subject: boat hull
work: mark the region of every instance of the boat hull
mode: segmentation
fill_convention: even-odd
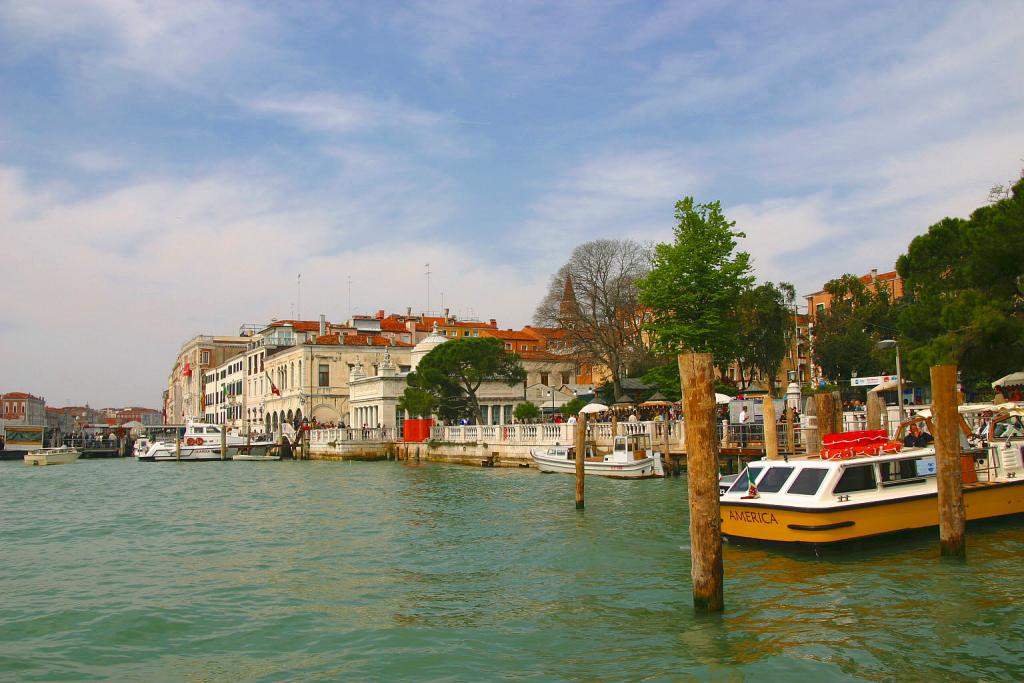
[[[659,477],[664,475],[658,473],[661,469],[653,456],[628,463],[612,462],[605,462],[586,460],[584,464],[584,475],[602,476],[611,478],[634,479]],[[551,458],[533,453],[532,457],[539,470],[544,473],[554,473],[575,474],[576,468],[575,461]]]
[[[192,447],[182,446],[179,455],[173,446],[169,447],[152,449],[144,456],[136,458],[141,461],[174,462],[182,461],[187,462],[218,461],[222,460],[220,446],[216,445],[211,447]],[[268,450],[269,444],[255,445],[248,446],[230,445],[226,447],[226,453],[223,459],[228,460],[234,459],[247,450],[251,456],[262,458]]]
[[[70,464],[76,462],[80,456],[80,452],[76,451],[65,451],[57,453],[29,453],[24,456],[24,464],[31,466],[39,466],[65,464]]]
[[[933,491],[896,500],[889,500],[819,509],[766,504],[755,501],[721,501],[722,535],[729,539],[794,544],[831,544],[938,526],[938,510],[937,493]],[[966,520],[972,521],[1024,513],[1024,479],[1007,482],[979,483],[964,485],[964,501]]]

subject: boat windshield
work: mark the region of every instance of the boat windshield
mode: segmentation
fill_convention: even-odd
[[[756,482],[761,472],[761,468],[749,464],[740,474],[729,490],[730,493],[735,492],[747,492],[750,482]]]
[[[790,466],[779,467],[777,466],[768,468],[768,469],[758,485],[758,492],[763,493],[776,493],[781,490],[793,472],[794,467]]]
[[[936,472],[936,461],[934,456],[924,456],[915,458],[909,458],[879,463],[880,478],[883,486],[891,486],[906,483],[912,483],[922,481],[924,477],[935,476]]]
[[[829,470],[825,468],[803,468],[798,474],[787,491],[787,494],[807,495],[812,496],[817,494],[825,477]]]

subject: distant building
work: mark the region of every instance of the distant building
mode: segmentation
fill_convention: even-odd
[[[164,412],[167,422],[172,424],[185,422],[191,419],[201,419],[205,414],[205,394],[204,377],[207,370],[221,365],[229,359],[244,353],[250,340],[249,336],[221,336],[199,335],[189,340],[182,345],[168,379],[168,386],[165,401]]]
[[[46,422],[45,399],[23,392],[14,391],[12,392],[0,392],[0,417],[6,422],[15,422],[28,425],[44,425]]]

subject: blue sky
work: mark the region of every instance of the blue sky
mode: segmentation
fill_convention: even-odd
[[[989,186],[1015,178],[1024,164],[1024,3],[514,2],[297,3],[0,0],[0,215],[8,295],[0,328],[0,389],[42,393],[50,403],[156,404],[179,345],[196,333],[234,333],[241,324],[291,316],[296,307],[295,274],[302,272],[301,314],[343,320],[348,314],[347,278],[351,277],[353,313],[427,308],[425,263],[431,262],[430,309],[497,319],[505,328],[527,324],[552,275],[580,242],[601,237],[671,240],[673,204],[684,195],[719,201],[737,223],[762,279],[793,281],[804,294],[842,273],[890,269],[911,238],[945,215],[965,215],[986,200]]]

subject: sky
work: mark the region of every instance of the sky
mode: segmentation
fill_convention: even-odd
[[[101,0],[0,0],[0,232],[5,290],[0,318],[0,390],[34,392],[52,405],[157,406],[181,344],[197,334],[236,334],[242,325],[295,317],[340,321],[352,314],[433,310],[497,321],[502,328],[527,325],[553,274],[582,242],[599,238],[671,242],[674,204],[684,196],[720,203],[742,232],[759,280],[790,281],[804,295],[844,272],[889,271],[912,238],[946,215],[965,216],[987,201],[989,187],[1018,177],[1024,161],[1024,7],[1018,0],[978,2],[604,2],[559,1],[262,2]]]

